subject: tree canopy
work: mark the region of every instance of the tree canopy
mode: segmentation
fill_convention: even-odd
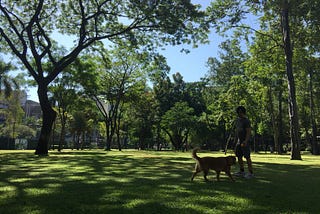
[[[199,28],[204,13],[200,11],[198,7],[192,4],[188,0],[182,1],[172,0],[168,1],[140,0],[102,0],[98,1],[92,0],[83,0],[73,1],[69,0],[57,1],[53,0],[48,2],[43,0],[33,1],[17,1],[5,0],[0,3],[0,29],[1,41],[7,51],[17,57],[37,83],[39,99],[43,114],[43,124],[36,154],[47,154],[47,146],[52,126],[56,116],[48,99],[48,85],[69,65],[74,62],[81,52],[99,41],[106,40],[116,43],[122,41],[133,46],[133,48],[144,48],[151,51],[158,45],[186,43],[197,43],[206,39],[208,29],[205,24]],[[71,35],[75,37],[74,46],[69,50],[60,50],[57,43],[52,36],[53,31],[66,35]]]

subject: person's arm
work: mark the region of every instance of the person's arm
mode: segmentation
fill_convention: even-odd
[[[249,127],[247,128],[246,129],[246,137],[244,143],[247,144],[249,142],[251,134],[251,128]]]
[[[234,121],[233,129],[234,133],[234,137],[233,141],[235,142],[233,142],[235,146],[238,142],[238,133],[236,127],[236,121]]]

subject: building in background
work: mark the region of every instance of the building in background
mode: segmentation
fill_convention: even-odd
[[[39,103],[31,100],[26,100],[23,106],[24,112],[25,110],[26,118],[31,117],[33,117],[37,119],[40,119],[42,115],[42,112],[41,107]]]

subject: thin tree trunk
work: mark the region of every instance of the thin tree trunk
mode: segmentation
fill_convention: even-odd
[[[283,130],[283,117],[282,108],[283,96],[282,83],[282,79],[280,82],[280,90],[278,96],[278,110],[279,114],[278,119],[278,129],[279,133],[278,140],[278,147],[276,148],[278,153],[278,154],[282,154],[283,152],[284,135]]]
[[[60,121],[62,122],[61,127],[61,131],[60,135],[59,144],[58,151],[60,152],[62,149],[62,145],[64,145],[65,141],[65,136],[66,130],[65,132],[66,122],[64,121]]]
[[[112,135],[111,137],[110,131],[111,133],[110,129],[110,125],[109,118],[107,117],[105,118],[106,132],[106,144],[105,149],[106,151],[110,151],[111,149]]]
[[[85,131],[82,131],[81,133],[81,137],[82,141],[81,139],[80,149],[83,150],[85,146],[86,142],[86,135]]]
[[[170,134],[170,132],[165,129],[163,130],[168,134],[170,141],[175,149],[175,150],[179,150],[178,146],[178,142],[177,144],[174,136]]]
[[[56,117],[56,113],[53,109],[49,101],[47,93],[48,90],[47,85],[39,83],[38,88],[38,95],[42,111],[43,117],[42,125],[40,135],[37,146],[35,152],[36,155],[48,155],[48,145],[53,125],[54,121]]]
[[[62,145],[66,144],[65,143],[66,124],[67,120],[67,114],[65,109],[60,106],[59,107],[59,113],[61,124],[61,129],[60,133],[59,144],[58,151],[61,151],[62,149]]]
[[[105,119],[106,131],[106,143],[105,150],[109,151],[111,150],[111,146],[116,129],[116,123],[117,115],[116,110],[117,112],[117,105],[116,107],[112,107],[108,114],[104,114]]]
[[[261,141],[257,142],[257,125],[256,121],[253,125],[252,129],[254,134],[253,139],[253,150],[255,153],[259,152],[259,148],[258,146],[260,142]]]
[[[157,147],[157,151],[160,151],[162,147],[162,142],[160,133],[161,133],[160,125],[158,124],[157,123],[156,134],[156,139]]]
[[[184,151],[188,151],[189,145],[188,144],[189,130],[185,132],[187,133],[184,134],[183,144],[182,142],[183,147],[182,150]]]
[[[309,87],[310,95],[310,117],[311,121],[312,131],[311,145],[312,149],[311,151],[313,155],[319,155],[319,149],[316,137],[317,137],[317,128],[315,120],[315,111],[314,107],[313,90],[313,72],[311,69],[309,73],[310,81]]]
[[[279,132],[276,120],[274,108],[274,104],[272,94],[272,90],[271,85],[268,90],[269,104],[270,108],[269,110],[271,118],[272,123],[273,133],[274,145],[276,149],[279,147]]]
[[[54,121],[52,130],[49,143],[50,147],[49,145],[49,150],[51,148],[53,151],[55,148],[55,141],[54,143],[55,135],[56,125],[56,121]]]
[[[281,16],[283,36],[284,47],[286,63],[286,70],[288,82],[289,104],[289,112],[290,126],[291,148],[291,160],[301,160],[300,145],[299,124],[298,115],[298,111],[296,99],[295,83],[294,79],[292,61],[293,54],[291,46],[290,34],[289,21],[289,5],[288,0],[284,0],[282,10]]]
[[[121,114],[120,112],[117,118],[116,130],[117,140],[118,150],[121,151],[122,149],[121,143],[120,140],[120,124],[121,118]]]

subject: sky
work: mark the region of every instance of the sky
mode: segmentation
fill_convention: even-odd
[[[209,57],[216,57],[218,50],[218,45],[222,42],[222,38],[213,33],[209,34],[210,44],[199,44],[198,48],[193,48],[189,46],[185,45],[173,46],[167,46],[164,50],[160,50],[160,52],[167,60],[167,62],[171,69],[170,76],[178,72],[182,75],[185,82],[192,82],[199,81],[203,77],[204,77],[208,70],[206,63]],[[27,94],[28,92],[28,99],[38,102],[38,97],[36,92],[36,88],[29,88]],[[195,4],[200,4],[204,10],[210,3],[210,0],[190,0]],[[57,39],[59,43],[68,47],[72,46],[72,40],[61,37],[61,39]],[[181,51],[182,48],[186,48],[190,50],[190,53],[187,54]]]
[[[166,50],[159,52],[167,58],[167,62],[171,69],[170,75],[174,74],[178,72],[182,75],[185,82],[192,82],[199,81],[203,77],[204,77],[208,70],[206,63],[209,57],[217,57],[217,52],[218,46],[222,40],[222,38],[214,33],[211,33],[209,36],[210,44],[199,44],[198,48],[191,48],[190,46],[184,45],[166,47]],[[203,10],[210,4],[210,0],[191,0],[192,3],[201,5]],[[191,51],[187,54],[181,51],[182,48],[186,48]]]
[[[185,82],[190,82],[199,81],[203,77],[204,77],[208,70],[206,66],[207,61],[209,57],[217,57],[218,46],[222,40],[221,37],[215,36],[212,34],[210,34],[210,44],[199,44],[199,48],[193,48],[189,46],[185,45],[166,47],[166,50],[161,50],[160,53],[167,58],[167,64],[171,67],[170,75],[174,74],[178,72],[182,75]],[[181,48],[185,48],[190,51],[189,53],[181,52]]]

